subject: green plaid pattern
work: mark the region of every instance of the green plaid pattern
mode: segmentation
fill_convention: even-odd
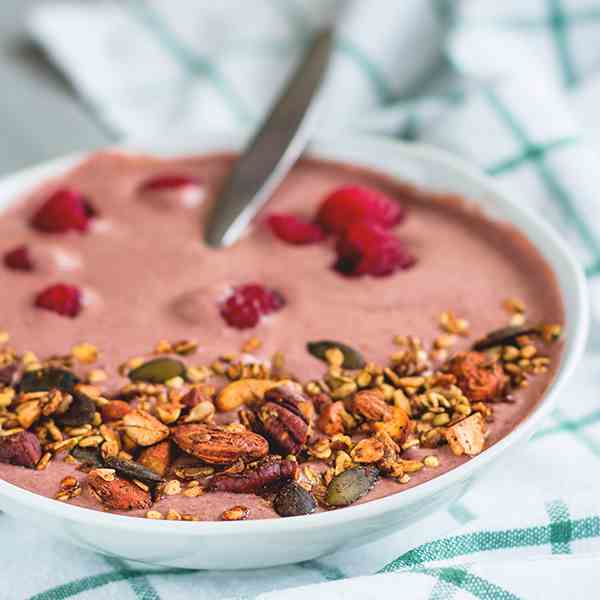
[[[600,300],[600,220],[598,159],[570,102],[600,68],[600,0],[477,0],[407,0],[401,3],[375,0],[349,3],[337,18],[340,31],[329,90],[330,102],[328,125],[333,131],[349,127],[438,145],[474,160],[505,189],[544,214],[576,250],[587,271],[593,300]],[[555,412],[534,437],[520,460],[498,467],[445,512],[376,543],[304,563],[249,573],[196,573],[178,570],[149,570],[71,547],[20,526],[5,515],[0,517],[0,529],[6,541],[1,553],[6,573],[20,573],[24,559],[9,551],[16,547],[35,548],[36,569],[30,578],[7,576],[0,597],[46,600],[109,598],[148,600],[187,598],[361,598],[401,597],[437,600],[585,597],[595,583],[600,545],[599,485],[595,482],[600,456],[600,379],[595,335],[587,356]],[[339,4],[332,0],[252,0],[201,1],[185,6],[165,0],[125,0],[119,3],[51,5],[37,10],[30,24],[34,36],[72,79],[84,99],[117,135],[144,135],[170,127],[236,128],[255,125],[314,29],[331,18]],[[86,38],[73,54],[71,33],[86,30]]]

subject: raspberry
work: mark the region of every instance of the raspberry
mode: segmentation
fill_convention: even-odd
[[[268,224],[275,235],[282,240],[288,243],[297,245],[310,244],[323,240],[325,237],[325,233],[319,225],[305,221],[293,215],[287,214],[273,214],[267,219]]]
[[[279,292],[254,283],[250,283],[234,288],[232,294],[221,304],[220,313],[229,326],[239,329],[243,329],[255,327],[262,316],[280,310],[285,304],[285,300]]]
[[[62,233],[72,230],[83,232],[87,231],[90,217],[95,214],[93,208],[79,192],[66,188],[58,190],[52,194],[33,216],[30,224],[37,230],[49,233]]]
[[[326,230],[341,235],[350,224],[359,221],[370,221],[386,228],[390,228],[400,223],[405,218],[405,212],[398,202],[386,194],[376,189],[358,185],[349,185],[338,188],[325,198],[320,207],[317,214],[317,221]]]
[[[36,296],[35,305],[40,308],[52,311],[60,315],[74,318],[80,313],[82,307],[81,302],[81,293],[78,287],[65,284],[55,284],[45,289]]]
[[[28,247],[25,245],[21,245],[4,254],[4,263],[7,268],[20,271],[31,271],[35,268],[30,256]]]
[[[355,276],[368,274],[375,276],[384,276],[392,274],[396,270],[408,268],[414,264],[415,260],[407,251],[399,240],[383,227],[377,224],[369,222],[358,222],[349,226],[344,235],[338,241],[336,248],[338,256],[334,268],[343,274]]]
[[[141,191],[155,191],[181,188],[190,185],[198,185],[199,183],[198,179],[182,175],[162,175],[150,179],[143,183],[141,187]]]

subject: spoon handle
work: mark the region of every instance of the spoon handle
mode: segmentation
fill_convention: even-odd
[[[235,165],[225,183],[212,209],[205,233],[206,242],[213,247],[229,246],[238,240],[252,219],[267,201],[295,163],[305,148],[310,138],[315,120],[317,102],[313,101],[326,73],[334,38],[333,29],[324,29],[317,34],[301,63],[289,81],[259,130]]]

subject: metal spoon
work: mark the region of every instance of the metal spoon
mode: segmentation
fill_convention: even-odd
[[[261,127],[235,165],[215,203],[209,216],[205,233],[206,242],[213,247],[229,246],[238,240],[252,219],[267,201],[295,163],[305,148],[313,131],[318,103],[313,101],[326,73],[334,38],[333,29],[324,29],[317,34],[300,65],[297,69]]]

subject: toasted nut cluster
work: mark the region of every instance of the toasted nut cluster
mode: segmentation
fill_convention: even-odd
[[[418,375],[428,370],[430,366],[430,359],[419,338],[413,336],[409,336],[401,340],[401,349],[393,354],[390,358],[391,366],[394,372],[401,376],[409,376]]]
[[[377,389],[366,390],[356,393],[353,399],[353,411],[369,421],[386,421],[391,419],[392,415],[392,410],[389,404],[386,403],[383,392]]]
[[[455,355],[448,364],[448,371],[455,376],[457,385],[471,401],[492,401],[500,397],[506,384],[506,378],[502,367],[498,361],[478,352],[466,352]]]

